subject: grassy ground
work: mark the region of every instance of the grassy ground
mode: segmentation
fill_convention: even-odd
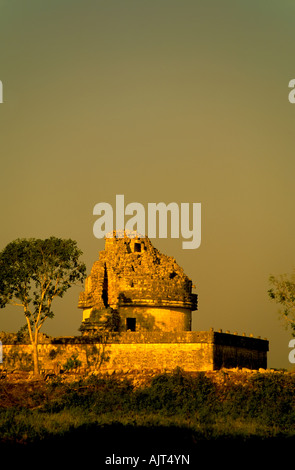
[[[105,456],[114,452],[134,455],[141,453],[189,452],[194,460],[204,453],[213,460],[220,452],[242,451],[244,458],[249,457],[248,449],[258,445],[262,454],[278,449],[281,453],[283,445],[287,452],[295,444],[295,373],[241,373],[235,372],[201,373],[189,374],[177,369],[174,373],[143,376],[139,374],[104,376],[97,376],[78,380],[24,381],[11,381],[7,379],[0,381],[0,448],[11,452],[32,451],[37,448],[47,453],[53,449],[62,449],[67,458],[75,451],[76,459],[80,455],[78,451],[86,448],[88,457],[93,451],[102,466]]]

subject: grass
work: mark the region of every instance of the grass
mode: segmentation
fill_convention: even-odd
[[[44,443],[53,441],[66,442],[95,443],[94,436],[99,436],[98,441],[106,446],[111,444],[116,447],[119,442],[127,444],[131,439],[139,445],[143,440],[139,437],[148,433],[150,442],[154,438],[154,447],[165,441],[167,445],[186,444],[192,447],[203,441],[232,440],[248,441],[252,439],[295,439],[295,375],[287,373],[242,375],[236,374],[226,378],[219,373],[214,378],[202,373],[190,374],[177,370],[170,374],[159,374],[139,386],[135,386],[131,379],[121,376],[97,377],[71,382],[60,381],[13,384],[5,381],[0,382],[0,443],[5,444],[29,444]]]

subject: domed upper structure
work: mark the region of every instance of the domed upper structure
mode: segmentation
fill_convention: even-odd
[[[142,237],[136,233],[130,234],[114,232],[113,237],[105,239],[105,249],[99,253],[99,260],[94,263],[90,275],[86,280],[85,291],[80,294],[78,307],[83,309],[83,321],[82,325],[91,327],[99,318],[103,318],[108,311],[116,312],[116,317],[118,321],[118,331],[167,331],[174,332],[191,330],[191,312],[197,309],[197,295],[192,293],[192,281],[184,274],[183,270],[176,262],[174,258],[160,253],[151,243],[147,237]]]

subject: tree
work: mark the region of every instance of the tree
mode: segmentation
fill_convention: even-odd
[[[282,306],[282,308],[279,312],[285,323],[287,327],[289,326],[293,332],[292,335],[295,336],[295,271],[290,275],[285,274],[277,277],[273,276],[270,276],[269,281],[272,286],[268,291],[268,294],[270,298]]]
[[[37,239],[18,239],[8,244],[0,254],[0,308],[4,308],[8,304],[22,307],[25,315],[30,339],[33,351],[34,375],[39,375],[38,354],[38,338],[40,329],[47,318],[53,318],[52,303],[55,297],[62,297],[69,288],[74,284],[83,282],[85,278],[86,267],[84,263],[80,262],[79,258],[82,253],[77,247],[76,242],[70,239],[62,239],[51,237],[45,240]]]

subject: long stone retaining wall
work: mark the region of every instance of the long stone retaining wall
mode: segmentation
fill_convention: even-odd
[[[205,332],[191,332],[171,333],[159,332],[145,333],[129,332],[118,335],[114,334],[110,337],[98,341],[85,337],[70,337],[50,338],[40,343],[38,347],[40,368],[44,372],[53,372],[57,373],[62,370],[75,369],[81,372],[103,371],[152,370],[172,370],[179,367],[187,371],[207,371],[219,369],[223,367],[229,368],[240,367],[252,369],[267,368],[267,361],[268,341],[256,338],[211,331]],[[3,367],[10,369],[32,370],[32,348],[30,344],[7,344],[2,345]]]

